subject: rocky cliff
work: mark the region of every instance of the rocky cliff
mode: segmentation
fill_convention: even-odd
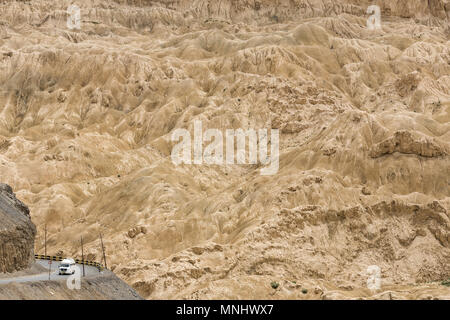
[[[17,199],[10,186],[5,184],[0,184],[0,272],[11,272],[29,267],[34,258],[34,239],[36,232],[36,228],[31,220],[28,207]]]

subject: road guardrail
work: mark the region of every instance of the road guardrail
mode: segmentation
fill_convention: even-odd
[[[97,267],[101,272],[104,268],[104,266],[103,265],[99,263],[94,261],[90,261],[78,259],[74,259],[75,263],[79,264],[92,266]],[[65,259],[67,259],[66,258],[59,256],[50,256],[35,254],[35,259],[46,260],[57,261],[61,261]]]

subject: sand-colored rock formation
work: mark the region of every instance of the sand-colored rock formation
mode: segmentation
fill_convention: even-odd
[[[439,284],[450,277],[449,219],[450,205],[450,27],[450,3],[446,0],[357,0],[256,0],[177,0],[115,0],[79,0],[82,24],[80,30],[66,28],[67,8],[73,1],[0,1],[0,179],[14,187],[19,198],[29,205],[38,230],[36,251],[43,251],[43,225],[49,226],[49,253],[80,256],[79,237],[84,237],[90,261],[102,259],[98,233],[103,233],[109,267],[146,298],[359,298],[449,298],[448,288]],[[260,176],[260,165],[173,165],[171,157],[173,131],[182,127],[192,132],[195,120],[202,121],[203,129],[280,129],[280,169],[274,176]],[[367,289],[367,266],[377,265],[381,268],[382,288],[375,293]],[[381,7],[381,30],[367,29],[367,6],[375,4]],[[273,280],[281,285],[275,290],[270,286]]]

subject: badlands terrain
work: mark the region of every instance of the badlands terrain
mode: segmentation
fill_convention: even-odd
[[[132,0],[22,1],[0,0],[0,182],[10,185],[18,198],[28,206],[37,231],[34,252],[44,254],[44,227],[48,230],[48,254],[81,257],[79,242],[83,235],[88,260],[102,261],[99,233],[103,236],[109,268],[147,299],[354,299],[450,299],[450,247],[450,2],[446,0],[159,0]],[[195,119],[201,121],[204,129],[280,129],[280,160],[278,173],[266,176],[260,174],[261,165],[175,165],[171,158],[173,130],[184,128],[192,132]],[[67,28],[67,9],[73,3],[81,8],[81,29]],[[367,25],[369,5],[381,7],[381,29],[370,30]],[[380,289],[368,290],[368,266],[378,265],[381,272]]]

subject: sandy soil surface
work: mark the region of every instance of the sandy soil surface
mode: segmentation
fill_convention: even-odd
[[[337,298],[414,299],[449,299],[450,288],[441,283],[450,278],[450,51],[449,2],[445,0],[334,1],[318,0],[270,1],[266,0],[124,1],[75,1],[81,9],[81,29],[67,29],[67,8],[72,1],[5,1],[0,1],[0,181],[11,185],[19,198],[29,206],[33,222],[37,225],[36,252],[42,254],[45,223],[49,233],[48,254],[80,257],[79,238],[84,236],[87,259],[101,261],[99,231],[103,234],[109,267],[145,298],[254,298],[333,299]],[[172,133],[181,127],[193,132],[195,119],[201,121],[204,129],[280,129],[280,170],[273,176],[261,176],[260,165],[174,165],[171,159]],[[370,30],[367,26],[369,4],[381,7],[381,29]],[[377,290],[368,290],[368,266],[379,266],[382,286]]]

